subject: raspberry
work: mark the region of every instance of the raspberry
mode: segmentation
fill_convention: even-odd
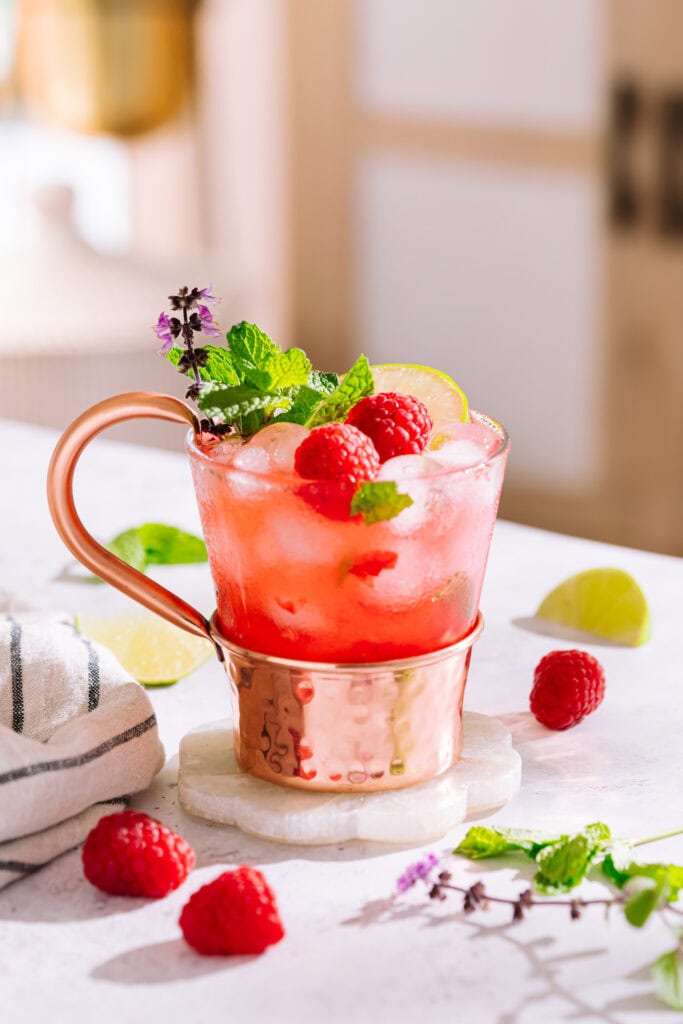
[[[262,953],[267,947],[280,941],[285,934],[276,906],[274,896],[261,872],[249,866],[240,866],[235,870],[227,871],[192,895],[182,911],[179,922],[185,939],[192,948],[204,955],[248,955]]]
[[[333,422],[313,429],[295,451],[295,468],[299,475],[316,482],[299,487],[297,493],[317,511],[331,519],[344,520],[349,518],[350,505],[358,483],[375,479],[379,470],[380,460],[372,441],[363,433],[352,426],[337,422]]]
[[[338,422],[334,422],[313,429],[295,451],[295,469],[300,476],[315,480],[337,480],[352,483],[375,479],[379,470],[380,460],[373,444],[364,433],[352,426]]]
[[[356,427],[371,438],[379,454],[380,462],[384,462],[393,457],[408,454],[419,454],[424,450],[433,427],[427,408],[419,399],[411,395],[391,392],[381,392],[364,398],[353,407],[347,417],[346,422]]]
[[[588,652],[576,650],[559,650],[551,652],[541,659],[535,669],[533,686],[530,696],[530,710],[540,722],[551,729],[562,730],[572,727],[597,708],[603,700],[605,691],[605,675],[600,663]]]
[[[129,810],[103,817],[87,836],[82,853],[82,858],[85,877],[96,887],[109,894],[157,898],[167,895],[182,883],[194,866],[195,858],[193,850],[185,840],[155,819],[143,813]]]

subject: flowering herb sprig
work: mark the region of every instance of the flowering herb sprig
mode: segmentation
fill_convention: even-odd
[[[209,306],[216,302],[216,297],[212,294],[210,285],[204,289],[180,287],[177,294],[169,296],[172,312],[180,313],[182,318],[162,312],[159,316],[154,330],[158,338],[162,343],[161,354],[168,356],[175,345],[177,339],[182,338],[183,351],[178,353],[177,360],[172,359],[180,371],[193,376],[193,381],[186,393],[187,398],[198,399],[202,383],[201,368],[206,367],[209,359],[209,353],[205,347],[194,345],[194,334],[202,333],[208,337],[218,337],[221,333],[219,326],[215,323]]]
[[[683,909],[674,905],[683,886],[683,866],[640,862],[633,859],[633,847],[683,833],[680,829],[628,843],[612,839],[609,828],[602,823],[595,823],[576,833],[552,835],[527,830],[472,827],[453,852],[472,860],[523,854],[535,862],[538,869],[530,885],[511,897],[490,894],[481,879],[468,886],[458,885],[439,857],[432,853],[408,866],[396,881],[396,889],[401,895],[419,883],[423,884],[429,900],[444,901],[452,892],[462,896],[462,909],[465,914],[487,909],[492,904],[507,906],[511,912],[511,923],[520,923],[530,911],[539,907],[565,908],[572,920],[578,920],[585,909],[600,906],[606,911],[618,906],[631,926],[642,927],[653,913],[658,913],[676,937],[675,948],[659,957],[651,967],[657,996],[674,1009],[683,1010]],[[575,889],[589,874],[593,881],[597,870],[601,881],[613,888],[609,896],[595,898],[544,898],[549,894],[563,894]]]

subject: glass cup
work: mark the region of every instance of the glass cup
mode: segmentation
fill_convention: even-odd
[[[272,782],[301,789],[362,792],[398,788],[437,776],[455,762],[462,747],[462,702],[472,645],[483,627],[478,606],[509,446],[505,429],[483,415],[473,412],[471,430],[479,446],[472,459],[444,464],[412,455],[386,464],[380,475],[393,478],[412,503],[392,519],[369,524],[359,516],[349,517],[349,490],[335,481],[309,481],[279,468],[278,432],[270,427],[244,445],[201,435],[194,413],[184,402],[166,395],[135,393],[106,400],[79,417],[58,442],[49,471],[48,493],[53,519],[66,545],[88,568],[148,608],[189,631],[210,638],[230,677],[237,758],[244,770]],[[72,476],[82,449],[98,431],[124,419],[153,416],[191,425],[186,441],[218,607],[210,621],[181,599],[105,550],[84,528],[73,505]],[[291,423],[282,432],[281,449],[299,442]]]

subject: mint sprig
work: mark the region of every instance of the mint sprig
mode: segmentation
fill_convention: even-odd
[[[393,518],[406,508],[413,504],[413,500],[409,495],[400,493],[395,482],[389,481],[369,481],[360,485],[351,502],[350,511],[351,516],[360,514],[367,526]]]
[[[592,905],[619,906],[627,923],[641,929],[656,912],[669,924],[672,918],[683,924],[683,910],[676,905],[683,887],[683,865],[640,862],[633,857],[633,847],[683,833],[683,828],[631,842],[613,839],[607,825],[597,822],[577,832],[553,836],[540,832],[478,826],[471,828],[453,852],[472,860],[523,854],[532,860],[538,868],[532,882],[535,892],[552,897],[574,890],[585,878],[600,879],[617,891],[615,895],[605,898],[538,901],[529,889],[514,900],[490,896],[480,881],[466,890],[450,883],[450,872],[442,872],[430,891],[431,898],[445,898],[445,891],[450,889],[465,893],[465,910],[473,910],[489,901],[510,904],[513,908],[513,921],[522,920],[527,911],[538,904],[569,907],[572,919],[578,918],[584,908]],[[673,927],[678,944],[676,948],[658,958],[651,967],[656,993],[663,1002],[675,1009],[683,1010],[683,928]]]

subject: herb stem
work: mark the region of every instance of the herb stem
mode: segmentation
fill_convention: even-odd
[[[613,896],[615,897],[586,899],[580,898],[563,900],[557,899],[545,899],[537,900],[532,897],[527,897],[525,904],[527,907],[556,906],[568,907],[577,906],[581,908],[593,905],[608,906],[624,903],[624,896]],[[481,897],[481,901],[510,906],[514,906],[519,901],[519,897],[515,898],[497,897],[487,893]],[[437,887],[461,893],[465,895],[472,891],[467,888],[448,883],[439,882]]]
[[[632,841],[633,847],[648,844],[661,840],[683,834],[683,827],[679,827],[656,835],[645,837]]]

